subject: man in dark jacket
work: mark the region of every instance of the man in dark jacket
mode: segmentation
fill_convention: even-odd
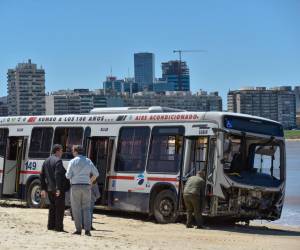
[[[65,191],[67,191],[67,180],[65,176],[66,171],[64,167],[61,159],[63,152],[61,145],[55,144],[52,149],[52,155],[43,162],[42,171],[40,175],[42,189],[41,194],[42,198],[45,198],[47,192],[50,205],[49,204],[48,226],[48,230],[53,230],[57,231],[64,232],[63,226],[63,222],[65,207]]]
[[[203,171],[199,171],[196,176],[193,176],[189,177],[185,185],[183,195],[184,200],[187,213],[187,220],[186,227],[191,229],[192,225],[192,220],[193,212],[195,217],[197,225],[197,228],[204,228],[203,224],[202,213],[203,201],[204,203],[205,183],[204,179],[205,177],[205,172]]]

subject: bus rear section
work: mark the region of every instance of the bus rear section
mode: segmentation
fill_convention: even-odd
[[[24,190],[20,184],[22,182],[25,172],[24,165],[26,161],[26,152],[28,140],[28,136],[24,136],[23,134],[19,135],[10,136],[8,128],[0,128],[0,142],[1,146],[0,155],[0,182],[1,184],[0,189],[0,193],[1,197],[18,198],[22,198],[24,195]]]
[[[0,194],[2,198],[16,198],[25,200],[29,207],[41,207],[41,201],[40,193],[41,189],[41,183],[39,178],[44,160],[50,156],[52,145],[57,144],[62,145],[64,153],[62,158],[65,169],[69,161],[72,157],[71,151],[72,145],[79,144],[83,145],[90,131],[90,127],[78,126],[54,126],[50,125],[44,126],[39,125],[35,126],[28,124],[21,124],[18,126],[9,126],[6,128],[0,128],[0,141],[1,145],[0,156]]]

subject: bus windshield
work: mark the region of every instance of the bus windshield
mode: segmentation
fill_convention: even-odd
[[[278,140],[241,136],[239,135],[225,134],[224,139],[223,154],[224,172],[236,181],[242,183],[252,185],[274,187],[280,185],[281,181],[284,177],[283,175],[284,161],[284,146],[282,142]]]

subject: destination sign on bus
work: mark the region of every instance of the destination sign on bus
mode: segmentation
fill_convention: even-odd
[[[224,127],[228,129],[232,129],[244,132],[248,132],[262,134],[266,135],[283,137],[283,129],[281,125],[279,124],[267,121],[256,119],[244,117],[226,116],[224,116]]]

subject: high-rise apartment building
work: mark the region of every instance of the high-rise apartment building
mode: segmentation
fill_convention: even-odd
[[[228,96],[228,100],[227,107],[229,112],[234,112],[247,114],[259,116],[270,119],[278,121],[287,129],[296,127],[296,104],[295,95],[291,88],[292,87],[285,86],[281,87],[268,89],[264,87],[252,88],[245,88],[238,90],[233,91],[229,91]]]
[[[155,78],[155,58],[153,53],[144,52],[142,53],[135,53],[134,56],[134,69],[135,81],[138,85],[139,90],[141,91],[146,89],[147,90],[152,90],[152,86]]]
[[[43,68],[38,69],[36,64],[31,63],[30,58],[27,63],[19,63],[15,69],[9,69],[7,73],[8,83],[7,87],[8,93],[8,111],[9,115],[13,116],[22,115],[45,115],[45,72]]]
[[[189,69],[185,61],[180,61],[176,60],[174,61],[170,61],[162,63],[162,78],[166,83],[165,87],[169,90],[173,85],[173,91],[190,91],[190,80]],[[164,84],[160,84],[160,89],[163,89]]]

